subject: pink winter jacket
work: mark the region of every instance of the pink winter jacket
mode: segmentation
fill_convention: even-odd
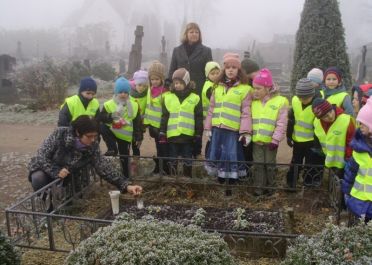
[[[252,133],[252,123],[251,108],[251,104],[253,96],[252,92],[251,92],[247,94],[247,95],[243,100],[241,106],[240,127],[239,132],[240,134],[245,133],[253,134]],[[204,127],[205,130],[211,130],[212,128],[212,116],[214,111],[215,101],[214,93],[213,93],[210,99],[210,104],[207,116],[205,120]],[[234,131],[236,130],[232,128],[222,124],[220,124],[219,128],[229,129],[228,130]]]
[[[288,106],[284,106],[279,110],[279,114],[278,117],[276,121],[276,124],[272,138],[272,143],[274,143],[278,145],[280,141],[281,141],[285,138],[288,120]],[[265,96],[261,101],[263,105],[264,107],[266,103],[273,95],[274,94],[268,94],[270,95]]]

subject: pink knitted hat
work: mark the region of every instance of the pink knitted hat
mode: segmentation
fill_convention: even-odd
[[[261,85],[265,87],[273,87],[273,84],[272,75],[269,69],[265,68],[262,68],[254,78],[253,80],[253,84]]]
[[[362,123],[368,127],[370,132],[372,132],[372,97],[370,97],[367,101],[367,102],[360,110],[357,116],[357,121],[361,122]]]
[[[241,68],[241,62],[238,54],[234,53],[226,53],[223,57],[223,63],[226,68],[227,65],[231,65],[234,66],[239,69]]]

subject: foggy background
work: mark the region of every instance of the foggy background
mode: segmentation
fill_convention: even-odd
[[[123,51],[128,52],[133,44],[135,25],[144,25],[143,52],[158,53],[161,49],[160,39],[163,34],[167,41],[166,49],[168,53],[178,44],[183,24],[193,21],[200,25],[203,37],[203,43],[213,49],[249,50],[253,46],[279,39],[283,42],[293,43],[299,23],[304,0],[187,0],[131,0],[0,0],[0,53],[15,54],[17,47],[17,41],[22,41],[23,53],[35,56],[51,55],[55,56],[64,55],[71,55],[76,47],[87,47],[91,49],[102,49],[108,44],[113,52]],[[372,3],[368,0],[340,0],[340,6],[347,44],[349,53],[358,52],[363,44],[372,42],[372,35],[370,31],[372,24]]]

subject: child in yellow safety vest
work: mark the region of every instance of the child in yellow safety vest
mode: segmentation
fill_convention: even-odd
[[[324,81],[325,85],[324,90],[324,98],[329,102],[334,105],[343,109],[345,114],[349,115],[354,116],[354,111],[350,95],[347,92],[342,80],[342,72],[339,68],[335,67],[329,67],[324,74]]]
[[[203,87],[202,92],[203,117],[203,119],[205,119],[207,115],[210,103],[210,99],[212,95],[213,91],[213,87],[214,87],[220,74],[221,69],[220,65],[217,62],[211,61],[206,64],[205,69],[206,80]],[[207,154],[209,150],[210,141],[208,140],[205,147],[205,154]]]
[[[137,102],[141,119],[141,130],[145,132],[145,129],[143,125],[143,121],[147,103],[147,99],[148,89],[149,85],[148,72],[143,70],[140,70],[135,72],[133,76],[134,86],[131,90],[130,93],[130,98]],[[135,141],[133,141],[132,146],[133,155],[138,156],[140,155],[140,151],[139,147],[135,144]]]
[[[244,145],[248,145],[251,140],[252,126],[251,113],[250,109],[252,96],[252,89],[248,84],[248,79],[246,75],[242,70],[239,55],[234,53],[226,53],[223,60],[224,66],[210,100],[210,105],[207,117],[204,126],[206,136],[211,139],[210,150],[206,157],[208,161],[205,166],[209,175],[217,177],[218,181],[223,184],[226,180],[229,184],[233,184],[241,177],[246,176],[246,169],[244,163],[239,163],[236,161],[244,161],[242,146],[239,141],[244,143]],[[232,191],[228,188],[225,195],[230,196]]]
[[[192,164],[190,160],[186,160],[192,158],[193,145],[195,141],[201,139],[201,135],[203,130],[203,119],[202,106],[200,98],[194,91],[194,82],[190,81],[190,73],[184,68],[180,68],[175,71],[172,76],[173,82],[171,88],[171,92],[166,94],[164,100],[162,108],[162,113],[159,138],[159,144],[164,144],[169,143],[169,157],[177,159],[179,156],[186,159],[183,165],[183,173],[185,176],[192,177]],[[177,160],[171,163],[172,170],[177,170]]]
[[[344,113],[343,109],[330,104],[326,99],[316,98],[312,104],[312,109],[316,118],[314,121],[314,132],[317,142],[318,140],[325,158],[325,167],[331,169],[339,178],[343,178],[345,161],[350,158],[352,151],[350,147],[350,143],[355,132],[355,126],[353,118],[349,115]]]
[[[253,137],[252,136],[253,146],[253,162],[275,164],[278,146],[280,141],[284,140],[287,125],[288,101],[285,97],[279,95],[278,88],[273,82],[271,72],[265,68],[260,70],[253,80],[254,98],[252,105]],[[259,196],[266,193],[270,194],[274,191],[271,189],[263,189],[266,187],[272,187],[274,184],[275,166],[263,164],[264,165],[255,164],[253,173],[254,181],[254,185],[258,187],[254,191],[254,196]]]
[[[108,150],[105,155],[115,155],[119,152],[120,155],[129,155],[130,146],[134,138],[134,143],[139,148],[143,139],[143,134],[141,124],[141,119],[138,104],[134,100],[129,97],[130,87],[129,81],[123,77],[119,77],[115,82],[114,95],[112,99],[105,102],[100,115],[100,120],[102,123],[100,127],[102,136],[107,146]],[[120,159],[122,164],[123,172],[125,176],[129,176],[128,157],[121,157]]]
[[[346,162],[344,179],[342,185],[342,191],[344,195],[347,208],[355,215],[359,218],[364,217],[366,222],[372,219],[372,114],[372,98],[369,98],[364,106],[360,110],[357,117],[357,120],[360,124],[360,128],[358,128],[350,145],[353,150],[352,157]]]
[[[58,127],[69,127],[71,122],[81,115],[86,115],[94,117],[98,117],[100,112],[98,100],[95,97],[97,90],[97,85],[94,79],[90,77],[86,77],[81,79],[78,94],[70,97],[66,98],[60,109],[58,123]]]
[[[162,111],[162,106],[164,101],[165,95],[169,93],[168,89],[164,87],[165,83],[165,66],[158,61],[153,61],[149,67],[148,72],[149,77],[150,81],[150,88],[148,92],[147,100],[147,104],[144,117],[144,124],[149,130],[150,137],[154,138],[156,147],[156,153],[157,157],[168,157],[168,143],[160,144],[159,141],[160,125],[161,121]],[[158,159],[154,157],[155,165],[154,174],[163,173],[169,173],[167,161],[163,160],[162,167],[161,166]]]
[[[303,164],[307,165],[312,164],[318,164],[322,165],[324,162],[318,154],[311,151],[314,146],[314,127],[313,125],[315,117],[312,108],[312,103],[315,98],[320,97],[320,93],[316,94],[315,87],[310,79],[306,78],[302,78],[297,82],[295,90],[296,95],[292,99],[292,108],[289,109],[288,115],[287,138],[287,145],[293,149],[291,164]],[[307,186],[319,186],[322,172],[321,168],[310,167],[305,167],[303,175],[304,185]],[[291,166],[287,174],[287,186],[290,188],[296,188],[296,184],[302,167],[298,167],[296,172],[294,166]]]

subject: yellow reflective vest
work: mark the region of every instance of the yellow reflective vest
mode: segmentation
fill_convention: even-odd
[[[276,122],[278,118],[280,109],[284,106],[288,106],[289,104],[288,99],[282,96],[278,95],[269,99],[263,107],[261,100],[253,100],[252,105],[252,112],[253,132],[253,136],[252,138],[253,142],[257,142],[268,143],[272,142],[272,137],[276,127]]]
[[[353,187],[350,194],[354,197],[360,200],[364,201],[368,201],[372,202],[372,159],[369,153],[365,152],[361,153],[353,151],[353,157],[358,164],[359,164],[359,168],[358,173],[355,179]]]
[[[241,107],[243,101],[246,97],[248,93],[252,92],[252,87],[246,84],[239,84],[239,85],[232,87],[226,91],[225,87],[223,85],[219,85],[215,88],[214,93],[215,104],[212,116],[212,126],[217,127],[221,125],[227,126],[237,131],[240,129]]]
[[[208,80],[206,80],[203,87],[202,92],[202,100],[203,114],[203,118],[205,119],[207,115],[210,103],[210,99],[207,96],[207,92],[209,88],[213,87],[214,83],[212,81]]]
[[[110,128],[110,129],[116,137],[122,140],[129,142],[131,142],[133,138],[133,121],[137,115],[138,111],[138,104],[134,100],[130,99],[130,106],[124,106],[121,115],[121,117],[128,123],[118,129],[112,127],[112,124],[107,124]],[[108,113],[112,113],[116,112],[117,106],[116,102],[112,99],[110,100],[105,102],[104,105],[105,108]],[[131,116],[129,116],[128,111],[128,107],[132,108]]]
[[[292,108],[294,113],[295,121],[294,130],[292,135],[292,139],[297,142],[305,142],[314,140],[314,127],[313,125],[315,117],[314,113],[313,113],[311,104],[304,109],[302,108],[302,104],[298,97],[294,96],[292,99]]]
[[[347,92],[343,92],[339,93],[329,96],[326,100],[333,105],[336,105],[338,107],[342,107],[342,105],[346,96],[348,95]]]
[[[338,168],[343,169],[345,164],[345,159],[344,161],[345,154],[346,140],[347,130],[350,122],[351,116],[346,114],[341,113],[336,119],[330,127],[326,134],[324,130],[319,119],[314,119],[314,134],[318,137],[319,141],[322,146],[323,153],[326,155],[325,164],[326,167],[334,167]]]
[[[95,116],[97,111],[99,108],[99,101],[95,98],[92,99],[89,103],[87,107],[88,108],[85,108],[78,95],[74,95],[65,99],[65,102],[61,105],[61,109],[66,103],[67,105],[72,118],[71,121],[73,121],[82,115]]]
[[[130,96],[130,98],[136,102],[137,102],[137,103],[139,107],[140,114],[142,117],[145,113],[147,102],[148,92],[145,96],[137,98]]]
[[[164,102],[165,106],[169,113],[169,117],[167,127],[167,137],[169,138],[181,135],[182,134],[190,136],[195,136],[195,123],[194,110],[200,100],[200,97],[194,93],[192,93],[180,103],[178,97],[174,93],[170,93],[165,96]]]
[[[147,98],[147,104],[144,117],[144,124],[146,125],[150,125],[156,128],[160,128],[161,119],[162,113],[162,104],[164,99],[166,95],[170,93],[171,92],[165,92],[159,95],[158,97],[153,98],[152,99],[150,90],[149,90]]]

